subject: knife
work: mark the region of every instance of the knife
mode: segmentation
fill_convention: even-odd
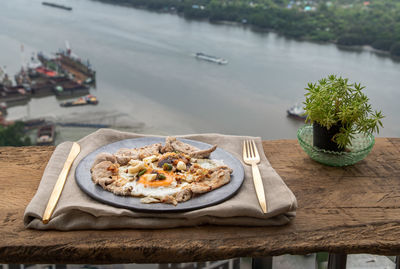
[[[51,195],[48,202],[47,206],[43,215],[42,221],[45,225],[46,224],[48,223],[55,208],[58,202],[59,198],[61,194],[67,178],[69,172],[73,162],[78,155],[80,151],[80,146],[78,143],[74,142],[67,159],[64,164],[64,166],[58,178],[54,187]]]

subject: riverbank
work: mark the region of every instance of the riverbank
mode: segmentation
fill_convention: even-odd
[[[206,1],[202,5],[190,0],[186,1],[172,0],[165,1],[155,0],[146,1],[136,0],[113,1],[109,0],[93,0],[110,4],[144,9],[166,13],[175,13],[193,20],[205,20],[212,23],[249,26],[268,31],[273,31],[286,37],[313,42],[327,42],[345,46],[362,46],[369,45],[375,49],[387,52],[392,57],[400,57],[400,35],[393,34],[392,30],[397,22],[396,15],[400,10],[400,5],[386,4],[381,0],[371,2],[356,3],[352,5],[345,5],[337,3],[307,3],[290,1],[289,5],[275,4],[256,4],[252,2],[241,1],[226,4]],[[385,19],[380,15],[385,12]],[[356,22],[353,17],[357,17]]]

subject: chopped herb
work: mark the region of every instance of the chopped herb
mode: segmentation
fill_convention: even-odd
[[[158,179],[162,180],[166,179],[166,176],[163,174],[158,174]]]
[[[167,171],[171,171],[173,167],[171,164],[165,163],[163,165],[163,170]]]
[[[139,171],[138,176],[139,177],[143,175],[147,170],[145,169],[143,169]]]

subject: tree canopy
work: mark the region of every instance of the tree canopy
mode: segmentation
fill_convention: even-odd
[[[31,143],[30,138],[25,135],[24,130],[24,124],[21,122],[17,122],[13,124],[8,126],[1,126],[0,124],[0,146],[26,146],[31,145]]]
[[[249,24],[256,27],[275,31],[290,37],[307,40],[333,42],[343,45],[370,45],[377,49],[391,52],[394,56],[396,42],[400,42],[400,1],[394,0],[316,0],[312,1],[306,0],[175,0],[97,0],[104,2],[127,5],[161,11],[175,11],[181,13],[187,18],[198,19],[208,19],[212,21],[228,21]]]

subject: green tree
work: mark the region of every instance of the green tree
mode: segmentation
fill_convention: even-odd
[[[0,146],[26,146],[31,145],[31,143],[30,138],[25,135],[24,130],[24,124],[21,122],[17,122],[13,124],[8,126],[0,126]]]
[[[344,35],[339,37],[337,41],[338,44],[341,45],[353,46],[356,45],[364,45],[365,43],[365,38],[362,36],[358,34],[346,34]]]
[[[390,50],[390,53],[391,55],[400,57],[400,42],[395,42],[397,43],[393,44]]]
[[[383,39],[381,40],[376,40],[376,41],[372,43],[372,47],[376,49],[387,51],[389,51],[392,46],[394,42],[393,40]]]

